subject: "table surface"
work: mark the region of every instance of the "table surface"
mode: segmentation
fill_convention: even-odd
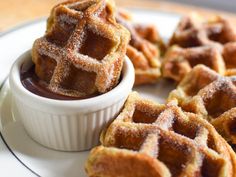
[[[5,31],[15,26],[28,21],[48,16],[51,8],[60,1],[56,0],[8,0],[6,1],[2,0],[0,3],[0,32]],[[204,8],[200,8],[195,6],[191,6],[180,4],[169,2],[153,0],[116,0],[116,4],[120,7],[137,8],[142,8],[162,11],[167,12],[182,14],[187,14],[192,11],[196,11],[202,14],[209,16],[213,14],[217,14],[226,16],[236,22],[236,14],[232,14],[227,12],[212,10]]]

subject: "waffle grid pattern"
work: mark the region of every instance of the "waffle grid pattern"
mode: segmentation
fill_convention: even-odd
[[[235,144],[236,142],[235,130],[236,100],[236,77],[225,77],[220,75],[203,65],[198,65],[189,73],[177,87],[177,89],[173,90],[170,94],[168,100],[172,100],[176,99],[181,107],[186,111],[195,113],[200,115],[211,123],[224,138],[231,143]]]
[[[131,171],[122,168],[133,166],[134,170],[131,176],[212,176],[233,176],[233,168],[231,162],[230,149],[227,144],[216,132],[213,127],[204,120],[191,113],[185,113],[178,107],[174,101],[166,105],[162,105],[156,104],[150,101],[141,99],[136,93],[132,93],[129,97],[122,112],[101,136],[102,145],[92,150],[86,168],[89,176],[110,176],[115,175],[126,176],[130,176]],[[116,164],[118,160],[121,165]],[[109,158],[109,162],[104,162]]]
[[[119,78],[122,67],[123,60],[125,56],[126,46],[129,39],[128,31],[120,25],[115,22],[114,15],[114,9],[112,1],[98,0],[85,0],[81,1],[71,1],[60,4],[53,8],[51,15],[48,20],[48,24],[47,31],[45,36],[35,41],[33,48],[33,60],[36,65],[36,74],[43,80],[49,82],[49,89],[60,94],[72,96],[83,96],[86,94],[91,94],[97,91],[101,93],[108,91],[116,85],[119,80]],[[49,63],[46,66],[45,62]],[[71,77],[76,78],[71,80]]]
[[[236,32],[234,28],[232,23],[228,20],[222,17],[216,16],[214,18],[206,20],[198,14],[192,14],[189,16],[183,17],[179,23],[172,37],[169,42],[169,48],[164,58],[162,66],[163,77],[172,79],[178,82],[180,82],[188,72],[192,70],[193,67],[199,64],[203,64],[214,70],[222,75],[230,76],[235,75],[236,71],[236,58],[234,53],[236,52]]]

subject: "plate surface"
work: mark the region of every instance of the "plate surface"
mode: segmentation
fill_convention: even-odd
[[[84,170],[84,163],[88,155],[88,151],[71,153],[55,151],[44,147],[32,140],[26,133],[17,116],[16,117],[12,117],[11,111],[14,110],[14,103],[11,103],[11,94],[8,83],[6,82],[0,93],[0,125],[2,136],[7,145],[13,153],[12,155],[0,139],[0,164],[11,161],[11,168],[18,169],[19,173],[12,172],[8,170],[8,174],[5,176],[33,176],[37,175],[54,177],[52,176],[68,176],[72,177],[75,176],[86,177]],[[32,46],[33,41],[44,33],[45,27],[45,20],[40,20],[19,28],[4,35],[0,39],[0,48],[3,50],[0,68],[1,72],[0,79],[0,85],[9,72],[10,67],[17,57]],[[174,14],[169,14],[152,11],[140,10],[133,10],[134,16],[134,21],[149,24],[155,24],[158,28],[162,37],[166,39],[171,35],[177,24],[180,17]],[[147,85],[134,88],[134,90],[138,91],[142,96],[163,103],[169,92],[174,87],[166,81],[162,80],[155,85]],[[0,172],[0,176],[6,172]],[[1,149],[5,149],[5,151],[1,151]]]

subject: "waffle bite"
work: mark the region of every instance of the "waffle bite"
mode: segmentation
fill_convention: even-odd
[[[195,13],[194,13],[189,16],[186,16],[181,19],[174,33],[169,42],[169,46],[176,44],[184,48],[208,45],[220,48],[225,44],[229,42],[233,42],[236,41],[236,32],[234,28],[232,23],[228,20],[222,17],[218,16],[216,16],[206,20],[205,18]]]
[[[236,75],[236,42],[232,42],[230,43],[226,43],[228,44],[224,45],[223,54],[224,62],[225,60],[226,70],[225,75],[227,76],[231,76]]]
[[[226,71],[225,63],[223,58],[221,54],[218,49],[210,46],[204,46],[188,48],[183,48],[173,45],[175,46],[170,47],[166,53],[162,64],[162,71],[163,77],[172,79],[178,82],[180,82],[184,77],[187,74],[191,71],[193,67],[199,64],[203,64],[214,70],[219,73],[219,74],[224,75]]]
[[[232,23],[228,20],[218,16],[212,18],[207,20],[203,19],[201,16],[194,13],[194,14],[182,18],[179,23],[176,30],[171,38],[169,42],[169,49],[166,54],[163,62],[162,69],[163,77],[172,79],[178,82],[180,82],[187,73],[192,70],[193,67],[198,64],[203,64],[209,67],[217,72],[222,75],[236,75],[236,68],[235,59],[232,57],[235,50],[236,32],[234,28]]]
[[[117,22],[123,25],[130,31],[131,35],[131,40],[127,48],[127,55],[133,63],[135,70],[135,85],[138,85],[151,83],[155,83],[160,76],[160,54],[164,52],[165,46],[155,26],[153,25],[136,24],[132,23],[131,16],[128,12],[121,10],[116,15]]]
[[[216,177],[224,176],[231,177],[236,176],[236,169],[235,165],[236,161],[235,155],[232,149],[208,122],[198,117],[198,115],[184,112],[177,106],[175,101],[169,103],[165,105],[157,104],[139,97],[136,93],[132,93],[129,97],[121,113],[101,135],[101,141],[102,145],[95,148],[90,153],[89,158],[86,164],[86,169],[88,176],[105,177],[112,177],[116,176],[129,177],[150,177],[189,176],[193,177],[201,176]]]
[[[195,113],[201,116],[210,122],[223,137],[232,144],[236,144],[236,135],[235,131],[236,127],[236,77],[224,77],[202,65],[197,66],[181,81],[176,90],[172,91],[169,96],[168,100],[171,101],[175,99],[178,101],[179,106],[183,108],[186,111]]]
[[[55,93],[68,96],[79,97],[89,95],[96,93],[104,93],[115,87],[119,80],[127,45],[129,40],[129,32],[123,27],[116,22],[114,15],[114,5],[112,0],[71,0],[66,2],[56,5],[52,10],[47,22],[47,30],[45,35],[34,42],[32,53],[32,58],[35,65],[35,71],[37,75],[42,81],[46,82],[49,90]]]

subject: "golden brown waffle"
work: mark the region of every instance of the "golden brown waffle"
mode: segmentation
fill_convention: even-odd
[[[183,17],[179,23],[176,30],[173,35],[169,42],[169,46],[176,44],[184,48],[189,47],[194,47],[198,46],[209,45],[220,48],[221,46],[222,45],[227,44],[225,43],[236,41],[236,31],[235,31],[232,23],[228,20],[218,16],[216,16],[206,20],[205,18],[199,15],[194,13],[189,16]]]
[[[167,52],[163,60],[162,67],[162,71],[163,77],[168,78],[170,78],[178,82],[182,80],[185,75],[191,71],[193,67],[199,64],[203,64],[214,70],[220,74],[224,75],[226,71],[224,59],[223,59],[221,54],[217,48],[212,47],[208,46],[204,46],[189,48],[182,48],[178,46],[172,46]]]
[[[232,24],[228,20],[218,16],[216,16],[210,19],[206,20],[198,14],[192,14],[192,15],[184,17],[181,19],[177,28],[169,42],[170,47],[165,56],[163,62],[162,69],[163,77],[169,78],[174,80],[180,82],[183,78],[195,65],[199,64],[203,64],[209,67],[214,70],[220,74],[228,76],[232,75],[236,75],[236,65],[235,61],[234,54],[236,50],[236,32]]]
[[[113,88],[118,83],[127,46],[129,39],[129,32],[115,21],[114,13],[114,6],[113,1],[107,0],[71,0],[60,4],[59,4],[52,9],[47,25],[47,30],[45,35],[35,41],[32,52],[32,56],[36,69],[35,68],[36,73],[40,79],[48,83],[48,88],[52,91],[59,94],[77,97],[88,95],[98,92],[103,93]]]
[[[223,53],[223,57],[225,62],[226,67],[226,71],[225,75],[227,76],[231,76],[236,75],[236,42],[232,42],[230,43],[226,43],[228,44],[224,45]]]
[[[184,78],[178,86],[177,89],[171,92],[168,99],[170,101],[176,99],[178,100],[178,104],[186,111],[195,113],[200,115],[211,123],[216,129],[225,139],[231,143],[236,144],[236,77],[224,77],[211,70],[203,65],[199,65],[192,70],[189,75]]]
[[[232,149],[207,121],[201,119],[198,115],[190,113],[185,113],[173,102],[166,105],[158,104],[140,98],[136,93],[132,93],[126,102],[124,108],[120,114],[103,133],[101,137],[102,145],[95,148],[90,153],[89,158],[86,164],[86,170],[89,177],[112,177],[116,176],[125,177],[155,177],[184,176],[195,177],[199,176],[216,177],[231,177],[236,176],[236,169],[235,164],[236,160],[235,155]]]
[[[165,51],[165,46],[160,36],[157,31],[156,27],[153,25],[149,25],[133,24],[131,20],[131,16],[127,11],[120,10],[116,17],[118,22],[126,27],[130,31],[131,35],[131,40],[127,48],[127,55],[133,63],[135,70],[135,85],[145,84],[150,83],[155,83],[160,76],[160,53]]]

